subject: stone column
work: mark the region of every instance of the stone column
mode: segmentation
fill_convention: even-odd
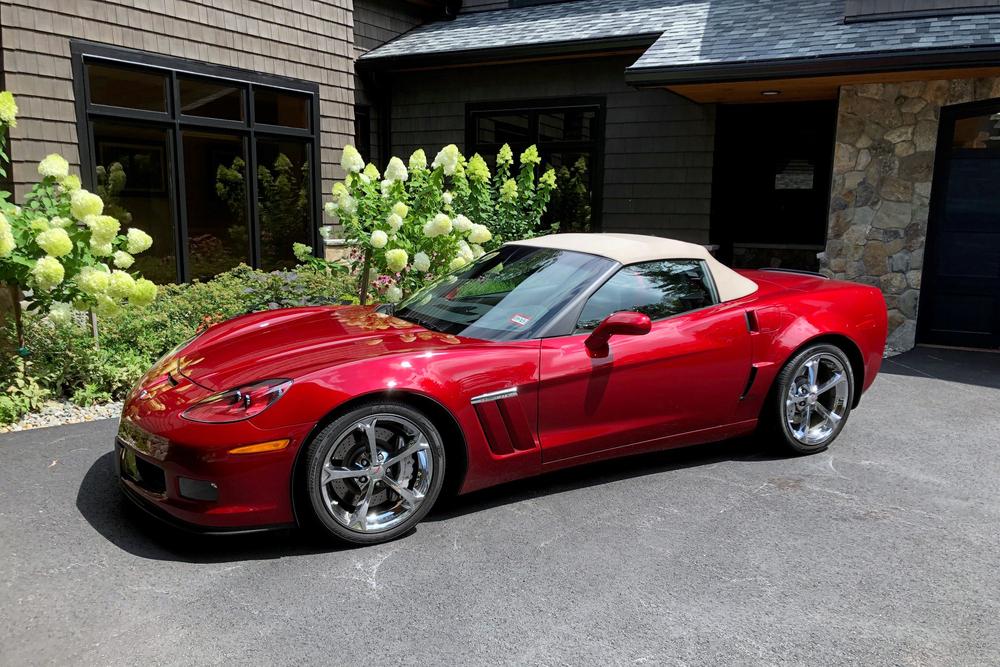
[[[841,87],[826,251],[820,255],[821,271],[831,277],[870,284],[883,290],[889,312],[889,347],[902,351],[914,346],[917,311],[941,106],[1000,97],[1000,78],[917,81],[899,83],[850,85]]]

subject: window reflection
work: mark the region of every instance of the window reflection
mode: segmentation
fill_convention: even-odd
[[[304,129],[309,127],[309,115],[310,97],[306,95],[273,89],[258,87],[254,88],[254,119],[256,123]]]
[[[518,171],[517,157],[529,145],[536,145],[542,160],[542,169],[553,168],[556,172],[557,185],[543,219],[544,226],[557,225],[560,232],[576,232],[593,231],[593,203],[594,179],[593,166],[601,148],[599,140],[599,108],[595,106],[575,106],[563,108],[483,111],[477,110],[472,113],[473,141],[468,153],[479,153],[487,162],[491,169],[495,169],[497,152],[504,143],[509,144],[515,156],[514,173]]]
[[[239,121],[244,120],[244,95],[242,87],[235,84],[231,85],[196,78],[178,77],[181,110],[181,114]]]
[[[309,159],[310,143],[301,141],[264,138],[257,140],[257,189],[262,269],[269,270],[291,267],[296,263],[292,251],[292,245],[297,242],[312,245],[311,188],[310,163]]]
[[[95,104],[151,111],[167,112],[167,75],[154,71],[142,70],[92,63],[87,66],[91,102]]]
[[[91,132],[80,140],[88,144],[93,163],[84,167],[82,174],[95,176],[86,185],[104,198],[107,213],[121,220],[124,232],[131,224],[150,233],[154,240],[152,249],[136,258],[135,269],[159,283],[210,278],[243,262],[259,261],[259,267],[269,270],[293,266],[292,244],[314,242],[314,198],[311,153],[318,138],[312,116],[313,94],[295,90],[296,82],[289,80],[289,88],[259,85],[251,72],[244,81],[221,78],[182,61],[156,57],[162,66],[121,65],[95,53],[80,55],[88,94],[81,97],[78,113],[90,119]],[[251,185],[257,185],[257,196],[251,201]]]
[[[712,305],[715,300],[707,281],[704,264],[697,260],[669,260],[643,263],[624,267],[591,296],[584,308],[577,326],[578,330],[593,330],[605,318],[615,312],[634,311],[648,315],[653,321]]]
[[[137,256],[133,267],[154,282],[163,283],[177,280],[173,216],[169,174],[172,170],[170,154],[170,134],[169,130],[139,127],[118,122],[96,121],[93,126],[97,178],[96,191],[105,202],[105,214],[115,217],[122,223],[123,232],[133,224],[153,236],[154,244],[149,250]]]
[[[182,131],[184,189],[187,223],[189,279],[208,279],[241,263],[250,263],[245,147],[242,137],[221,133]]]
[[[1000,149],[1000,112],[969,118],[956,119],[953,140],[953,149],[990,149],[995,150]]]

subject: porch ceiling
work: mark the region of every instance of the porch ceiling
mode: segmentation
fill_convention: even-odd
[[[806,77],[671,85],[664,88],[699,103],[766,103],[829,100],[837,99],[840,86],[853,84],[897,82],[919,80],[1000,77],[1000,67],[979,67],[975,68],[931,69]]]

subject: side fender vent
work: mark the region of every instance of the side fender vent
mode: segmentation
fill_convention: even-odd
[[[473,402],[474,407],[490,448],[494,454],[501,455],[537,448],[526,414],[516,395],[494,400]]]
[[[751,390],[755,381],[758,371],[757,365],[752,365],[749,372],[747,381],[739,400],[744,400]]]

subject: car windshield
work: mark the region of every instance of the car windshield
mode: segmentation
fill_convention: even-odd
[[[462,269],[447,275],[416,293],[395,309],[394,315],[439,332],[491,340],[515,340],[535,337],[573,298],[587,288],[615,262],[609,259],[576,252],[523,246],[505,246]]]

